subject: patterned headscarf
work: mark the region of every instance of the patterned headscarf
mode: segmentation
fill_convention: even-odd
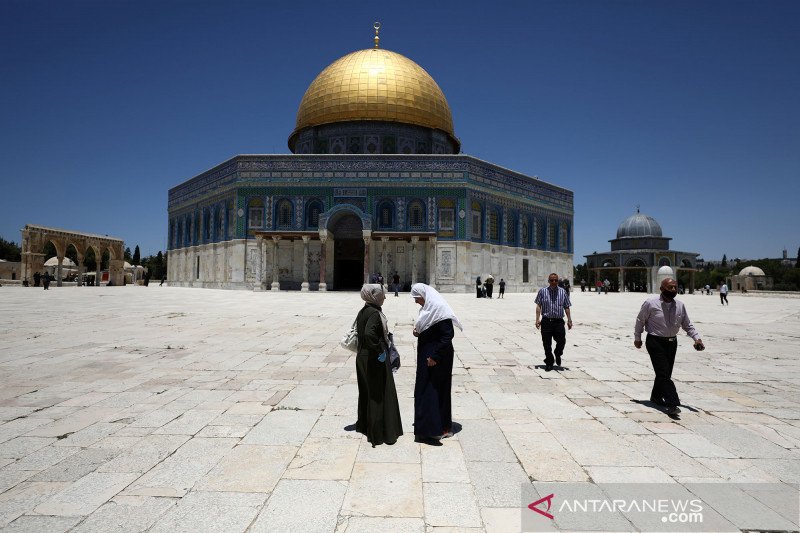
[[[383,330],[384,339],[388,348],[389,343],[388,332],[389,334],[388,324],[388,320],[382,311],[381,307],[385,300],[385,295],[383,288],[380,284],[364,284],[360,292],[361,297],[367,304],[371,304],[377,307],[380,313]]]
[[[422,283],[416,283],[411,290],[411,297],[422,297],[425,301],[415,324],[416,332],[421,333],[433,325],[443,320],[451,319],[456,326],[463,331],[463,327],[451,308],[444,299],[439,292],[432,287]]]

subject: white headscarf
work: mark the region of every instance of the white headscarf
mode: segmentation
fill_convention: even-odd
[[[361,297],[366,303],[376,305],[379,309],[383,330],[384,339],[388,347],[389,343],[388,335],[389,331],[388,326],[388,320],[382,311],[381,307],[385,300],[385,295],[383,288],[380,284],[363,284],[361,291]]]
[[[432,287],[422,283],[416,283],[411,290],[411,297],[421,297],[425,300],[415,325],[416,332],[421,333],[433,325],[439,322],[450,318],[456,326],[463,331],[463,327],[451,308],[444,299],[439,292]]]

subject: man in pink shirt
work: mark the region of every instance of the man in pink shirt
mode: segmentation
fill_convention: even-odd
[[[655,374],[655,378],[650,401],[666,407],[667,415],[677,415],[680,411],[680,400],[675,386],[671,378],[677,347],[677,333],[682,328],[694,341],[694,348],[700,352],[705,348],[699,334],[691,322],[683,303],[675,299],[677,292],[677,280],[668,278],[662,281],[660,296],[650,298],[645,301],[637,317],[634,332],[634,346],[639,350],[642,345],[641,335],[643,331],[647,331],[646,346]]]

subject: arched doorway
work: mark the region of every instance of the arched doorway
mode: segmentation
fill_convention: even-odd
[[[645,263],[640,259],[636,258],[629,261],[626,265],[627,269],[625,271],[625,288],[630,292],[648,292],[648,277],[649,269]]]
[[[333,286],[334,290],[360,290],[363,284],[364,274],[364,259],[365,245],[362,232],[362,224],[360,218],[351,212],[345,212],[330,223],[329,227],[334,239],[334,257]]]

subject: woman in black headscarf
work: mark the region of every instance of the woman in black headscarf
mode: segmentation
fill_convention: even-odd
[[[399,436],[403,434],[397,395],[388,355],[388,321],[380,308],[386,297],[380,284],[367,284],[362,287],[361,296],[366,303],[356,318],[356,327],[358,339],[358,349],[356,357],[356,368],[359,392],[358,403],[358,419],[355,429],[366,436],[373,447],[378,444],[394,444]]]
[[[476,296],[477,298],[481,298],[483,297],[482,288],[482,284],[480,276],[479,275],[476,279]]]
[[[412,287],[411,294],[417,304],[422,306],[413,331],[414,336],[418,337],[416,378],[414,397],[415,411],[414,432],[416,441],[431,443],[431,439],[436,440],[452,436],[452,418],[451,397],[454,350],[452,342],[455,326],[463,330],[461,323],[443,297],[433,288],[425,284],[419,283]]]

